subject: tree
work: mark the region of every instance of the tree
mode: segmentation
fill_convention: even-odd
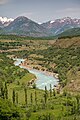
[[[15,104],[15,90],[13,88],[13,93],[12,97],[13,101],[13,104]]]
[[[78,95],[76,95],[77,107],[77,112],[79,112],[80,106],[80,96]]]
[[[50,83],[50,97],[52,97],[52,87]]]
[[[35,103],[37,106],[37,94],[35,90]]]
[[[27,97],[27,88],[24,89],[25,93],[25,100],[26,106],[28,104]]]
[[[45,88],[44,99],[46,105],[48,95],[47,91],[47,87],[45,85]]]
[[[16,93],[16,104],[18,104],[18,93]]]
[[[30,96],[31,100],[31,105],[33,103],[33,99],[32,92]]]
[[[0,81],[0,91],[2,86],[3,88],[3,84],[1,80]]]
[[[5,98],[8,99],[8,94],[7,83],[5,81]]]
[[[2,99],[0,99],[0,120],[22,120],[23,119],[24,120],[24,115],[23,111],[20,107],[13,105],[12,104],[10,101]]]
[[[5,96],[5,92],[3,86],[1,88],[1,96],[4,100]]]

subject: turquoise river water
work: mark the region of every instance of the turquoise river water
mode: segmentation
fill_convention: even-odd
[[[29,69],[23,66],[20,66],[20,65],[22,61],[23,63],[24,59],[14,59],[12,60],[16,60],[14,64],[16,65],[14,66],[19,66],[22,68],[26,69],[31,73],[35,74],[37,78],[37,80],[35,82],[37,88],[45,90],[43,89],[45,89],[45,85],[49,91],[50,88],[50,83],[53,89],[54,87],[54,86],[58,85],[59,81],[59,80],[54,77],[50,75],[46,74],[45,73],[38,70],[33,69]]]

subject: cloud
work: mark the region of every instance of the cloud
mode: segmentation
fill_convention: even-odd
[[[63,16],[67,16],[75,18],[76,17],[80,18],[80,8],[67,8],[58,10],[55,11],[57,15],[59,15],[63,17]]]
[[[9,0],[0,0],[0,5],[6,4],[8,1]]]
[[[65,8],[67,9],[57,10],[56,13],[59,13],[66,12],[64,13],[69,12],[80,12],[80,8]]]

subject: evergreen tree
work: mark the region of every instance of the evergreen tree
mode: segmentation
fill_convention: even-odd
[[[52,87],[50,83],[50,97],[52,97]]]
[[[45,85],[45,90],[44,97],[45,103],[46,105],[48,95],[47,91],[47,87]]]
[[[13,93],[12,97],[13,101],[13,104],[15,104],[15,90],[13,88]]]
[[[16,93],[16,104],[18,104],[18,93]]]
[[[8,94],[7,83],[5,81],[5,98],[8,99]]]
[[[27,88],[24,89],[25,93],[25,100],[26,106],[28,104],[27,97]]]
[[[68,115],[68,97],[66,95],[66,105],[67,117]]]
[[[31,105],[33,103],[33,99],[32,92],[30,97],[31,101]]]
[[[78,95],[76,95],[77,107],[77,112],[79,112],[80,106],[80,96]]]
[[[35,90],[35,103],[37,106],[37,94]]]
[[[1,96],[4,100],[5,98],[5,92],[3,86],[1,88]]]

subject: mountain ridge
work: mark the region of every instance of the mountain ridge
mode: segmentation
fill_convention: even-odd
[[[15,19],[14,20],[14,21],[10,23],[7,27],[4,27],[4,30],[6,34],[13,34],[17,35],[30,36],[34,36],[32,37],[38,36],[36,37],[40,36],[38,37],[47,36],[47,34],[48,34],[46,29],[40,25],[35,22],[31,20],[26,17],[22,16],[20,16]]]
[[[11,19],[9,19],[5,17],[4,18],[0,17],[0,34],[11,34],[25,36],[40,37],[55,36],[60,34],[67,30],[74,28],[80,28],[80,19],[76,19],[76,18],[73,19],[69,17],[65,17],[61,19],[52,20],[41,24],[39,24],[24,16],[20,16],[15,19],[9,18]]]
[[[50,30],[53,35],[57,35],[69,29],[73,28],[80,27],[80,19],[76,19],[76,18],[73,19],[69,17],[65,17],[61,19],[57,19],[53,21],[54,20],[50,21],[46,22],[47,23],[42,23],[41,25],[49,30]]]

